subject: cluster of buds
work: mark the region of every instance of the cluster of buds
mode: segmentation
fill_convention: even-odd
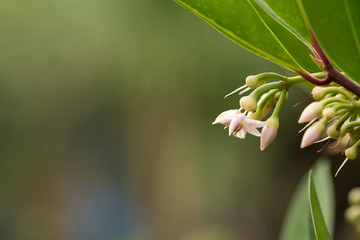
[[[360,235],[360,189],[359,187],[351,190],[348,195],[348,201],[350,205],[346,210],[345,213],[345,217],[349,223],[351,223],[355,228]]]
[[[288,96],[288,90],[297,83],[304,81],[303,77],[290,77],[290,78],[274,73],[263,73],[253,76],[247,77],[246,84],[228,95],[227,96],[241,90],[240,94],[250,90],[254,90],[247,96],[245,96],[240,99],[240,108],[226,111],[220,114],[215,120],[213,124],[222,124],[229,128],[229,135],[233,135],[240,138],[244,138],[247,133],[261,137],[260,142],[260,149],[263,150],[275,139],[279,126],[279,115],[283,104],[286,100]],[[261,134],[256,128],[262,128]],[[277,81],[267,82],[271,79],[275,79]],[[267,117],[265,121],[263,119]]]
[[[332,148],[339,145],[338,152],[345,152],[346,158],[336,174],[349,159],[354,159],[357,157],[360,145],[360,122],[359,118],[360,108],[360,103],[359,98],[337,84],[331,84],[323,87],[315,87],[312,91],[312,95],[315,100],[303,110],[298,122],[301,123],[308,123],[307,128],[303,136],[301,144],[301,148],[304,148],[318,142],[319,139],[328,140],[328,144],[332,140],[338,143],[329,148]]]
[[[240,94],[252,90],[250,94],[240,99],[240,108],[226,111],[219,115],[215,120],[213,124],[222,124],[229,128],[229,135],[233,135],[240,138],[244,138],[247,133],[261,137],[260,142],[260,149],[263,150],[275,139],[279,126],[279,114],[282,107],[288,96],[288,92],[290,88],[299,83],[306,80],[301,76],[287,77],[274,73],[263,73],[261,74],[247,77],[245,85],[230,94],[240,91]],[[315,101],[308,105],[302,113],[299,119],[298,123],[307,123],[300,147],[304,148],[318,142],[325,140],[333,140],[338,143],[331,147],[339,146],[340,152],[345,151],[346,159],[340,168],[343,166],[348,159],[356,159],[360,145],[360,101],[358,97],[336,83],[332,83],[326,86],[313,88],[312,95]],[[314,73],[312,77],[324,77],[325,73]],[[257,128],[262,128],[261,134]],[[270,79],[274,79],[275,81],[268,82]]]

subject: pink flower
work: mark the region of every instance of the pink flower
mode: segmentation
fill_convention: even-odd
[[[323,107],[321,103],[317,102],[313,102],[307,106],[303,111],[298,121],[298,123],[304,123],[312,121],[312,120],[317,118],[320,116],[323,109]]]
[[[321,137],[325,130],[327,121],[325,120],[327,119],[322,119],[310,126],[305,132],[303,136],[300,148],[304,148],[313,144]]]
[[[272,143],[275,138],[277,134],[277,131],[279,127],[279,119],[276,117],[270,117],[266,122],[266,124],[263,129],[261,135],[260,144],[261,142],[261,144],[260,148],[262,152],[266,147]]]
[[[245,114],[236,109],[232,109],[234,110],[229,110],[222,113],[217,117],[213,123],[213,124],[217,124],[219,123],[225,125],[229,127],[229,135],[233,134],[233,135],[242,139],[245,138],[247,132],[255,136],[259,136],[262,134],[255,128],[258,128],[263,127],[266,123],[262,121],[247,118]]]

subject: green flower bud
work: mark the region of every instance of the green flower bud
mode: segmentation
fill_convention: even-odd
[[[339,137],[340,136],[340,132],[341,131],[337,130],[337,126],[338,125],[334,124],[332,125],[329,127],[328,127],[327,131],[327,135],[332,138],[335,139]]]
[[[322,116],[328,120],[330,120],[335,117],[336,112],[334,108],[325,108],[322,112]]]
[[[353,146],[347,149],[346,148],[345,154],[347,158],[352,159],[356,159],[356,158],[358,154],[358,146],[359,148],[358,144],[354,144]]]
[[[257,108],[257,102],[256,98],[252,97],[254,96],[249,95],[249,96],[242,97],[240,100],[240,106],[245,109],[251,112],[255,112]]]
[[[259,78],[259,75],[251,75],[246,78],[246,84],[249,88],[254,89],[258,87],[259,86],[262,79]]]
[[[312,91],[312,95],[314,99],[318,101],[324,98],[326,94],[325,87],[314,87]]]

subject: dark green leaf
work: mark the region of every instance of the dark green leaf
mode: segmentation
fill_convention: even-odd
[[[279,240],[312,240],[316,239],[315,232],[313,228],[309,205],[308,180],[308,175],[304,176],[297,189],[289,206],[283,225]],[[323,208],[325,218],[330,230],[332,231],[334,219],[334,197],[332,179],[329,161],[320,158],[314,166],[314,179],[317,186],[319,186],[319,190],[318,194],[321,205]]]
[[[335,207],[335,197],[333,180],[334,178],[331,172],[330,162],[325,159],[319,159],[315,165],[313,169],[313,176],[317,191],[317,193],[325,220],[327,226],[329,231],[332,235],[334,231]]]
[[[174,0],[197,15],[213,26],[226,36],[243,47],[261,56],[292,70],[301,70],[301,69],[284,47],[274,35],[255,9],[247,0],[224,0],[220,1],[214,0]]]
[[[313,224],[314,230],[316,237],[317,240],[330,240],[330,236],[326,225],[325,219],[322,212],[318,196],[317,194],[315,185],[314,180],[312,176],[312,171],[310,171],[309,178],[309,196],[310,210]]]
[[[337,0],[329,1],[297,0],[305,20],[309,22],[314,33],[330,60],[342,71],[352,79],[360,84],[360,46],[359,42],[360,20],[360,1],[356,0]]]
[[[311,43],[312,39],[310,33],[306,24],[299,8],[296,0],[264,0],[269,7],[274,11],[276,15],[297,33],[308,42]]]
[[[263,0],[250,0],[253,4],[259,14],[264,21],[281,43],[291,56],[296,60],[298,64],[306,70],[310,72],[316,72],[320,71],[320,70],[313,61],[310,57],[311,51],[309,47],[304,43],[307,41],[299,39],[298,35],[291,31],[291,28],[284,23],[266,4]]]

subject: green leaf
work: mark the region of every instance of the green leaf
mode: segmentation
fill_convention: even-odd
[[[260,16],[289,53],[297,62],[301,67],[310,72],[316,72],[321,71],[310,57],[312,53],[308,45],[310,45],[306,40],[302,38],[284,22],[273,12],[263,0],[250,0],[253,4]]]
[[[308,177],[306,174],[302,179],[291,201],[285,218],[279,240],[311,240],[316,239],[316,236],[312,226],[312,217],[310,213],[308,187]],[[332,180],[329,161],[320,158],[314,166],[314,180],[320,191],[318,193],[319,199],[324,211],[324,215],[329,228],[332,232],[334,220],[334,196]],[[309,223],[310,220],[311,226]]]
[[[327,55],[336,66],[353,80],[360,83],[360,30],[360,1],[356,0],[337,0],[329,1],[297,0],[306,23],[308,21],[317,39]]]
[[[310,171],[309,176],[309,198],[310,208],[313,226],[316,237],[317,240],[330,240],[330,236],[326,225],[325,219],[322,212],[318,196],[317,194],[315,185],[314,180],[312,176],[312,171]]]
[[[296,0],[264,0],[267,5],[274,11],[276,15],[290,27],[303,38],[308,42],[311,43],[312,39],[308,28],[305,21],[299,8]]]
[[[310,213],[308,205],[308,195],[307,178],[303,178],[298,187],[288,208],[286,216],[284,220],[282,229],[279,240],[311,240],[310,236],[308,235],[309,229],[308,219],[310,218]]]
[[[301,68],[292,57],[268,27],[250,2],[246,0],[225,0],[221,1],[215,0],[174,0],[194,13],[199,16],[229,38],[238,44],[247,49],[284,67],[294,70],[301,70]]]
[[[331,173],[331,169],[330,162],[324,158],[320,158],[316,164],[313,169],[313,176],[315,184],[317,188],[317,192],[321,207],[329,232],[333,235],[334,230],[335,210],[335,197],[333,180],[333,176]]]

